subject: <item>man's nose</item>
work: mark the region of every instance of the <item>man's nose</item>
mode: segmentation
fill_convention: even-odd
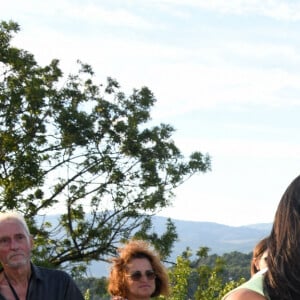
[[[11,240],[10,248],[13,249],[18,249],[19,247],[19,243],[14,239]]]

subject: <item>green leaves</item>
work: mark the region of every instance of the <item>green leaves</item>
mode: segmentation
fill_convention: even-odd
[[[170,269],[169,273],[172,289],[171,297],[167,299],[178,300],[186,299],[205,300],[210,300],[221,299],[225,294],[245,281],[244,277],[235,281],[226,279],[224,278],[225,262],[221,257],[216,256],[212,264],[209,264],[207,260],[209,249],[208,247],[201,247],[197,252],[197,257],[196,261],[191,261],[192,253],[189,248],[180,256],[177,257],[176,264],[172,267]]]

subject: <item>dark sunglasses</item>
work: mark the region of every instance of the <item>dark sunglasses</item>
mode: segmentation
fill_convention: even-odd
[[[139,281],[142,278],[143,274],[141,271],[136,271],[132,273],[127,275],[127,276],[131,278],[131,280],[135,281]],[[156,275],[154,271],[150,270],[146,270],[144,274],[148,280],[154,280],[156,277]]]

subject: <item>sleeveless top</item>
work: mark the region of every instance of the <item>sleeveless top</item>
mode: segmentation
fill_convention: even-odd
[[[229,295],[233,293],[237,290],[243,289],[247,289],[255,292],[263,296],[268,300],[269,300],[269,297],[268,296],[264,294],[263,288],[263,284],[264,274],[266,273],[267,269],[267,268],[264,269],[258,272],[254,275],[247,281],[231,291],[226,294],[222,299],[223,300],[225,300]]]

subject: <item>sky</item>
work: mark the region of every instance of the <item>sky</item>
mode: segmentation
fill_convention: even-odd
[[[129,95],[134,88],[149,87],[157,100],[151,114],[153,123],[170,123],[176,130],[173,137],[176,144],[187,157],[193,150],[210,154],[212,163],[211,172],[196,174],[176,190],[172,206],[161,211],[159,215],[182,220],[213,222],[233,226],[272,222],[279,201],[288,184],[300,173],[300,37],[300,2],[287,0],[183,0],[112,0],[108,1],[98,0],[46,0],[8,1],[0,0],[0,19],[5,21],[12,20],[20,24],[21,30],[14,38],[13,44],[31,52],[41,65],[49,64],[52,59],[57,58],[63,71],[67,74],[74,70],[77,59],[92,65],[100,82],[104,83],[108,76],[115,78],[121,84],[121,89]]]

